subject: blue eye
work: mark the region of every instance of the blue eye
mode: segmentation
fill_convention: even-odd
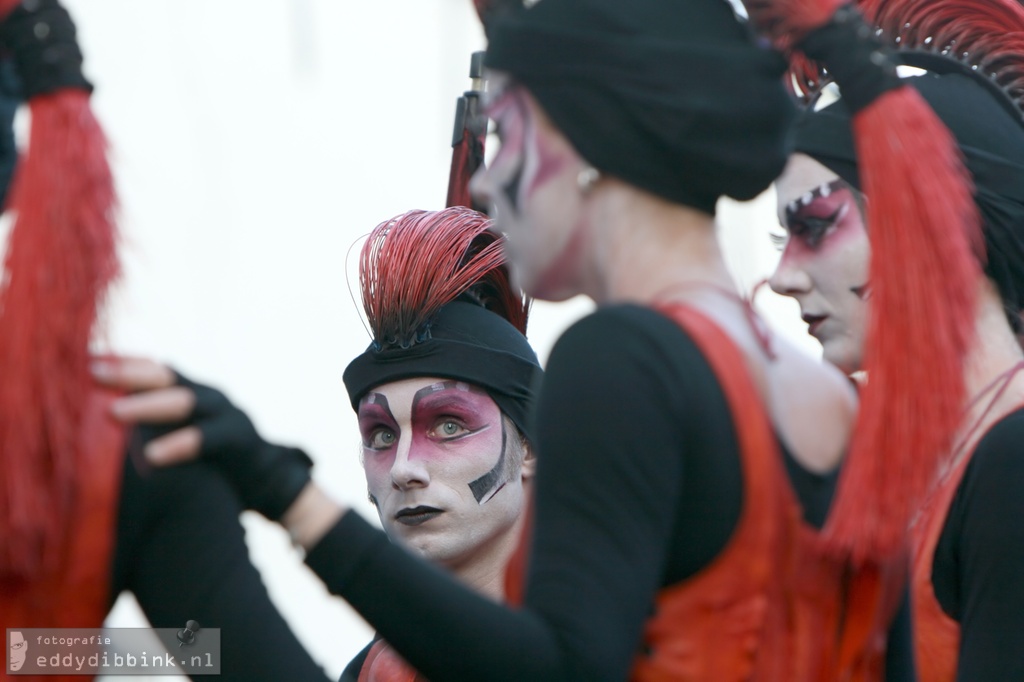
[[[387,449],[394,445],[397,439],[396,435],[391,429],[385,428],[378,428],[371,433],[366,443],[366,447],[382,450]]]
[[[443,439],[455,439],[463,436],[471,432],[463,424],[456,420],[452,419],[446,419],[438,422],[432,431],[434,436]]]

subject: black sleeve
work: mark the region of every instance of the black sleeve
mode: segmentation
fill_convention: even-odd
[[[239,516],[242,510],[236,496],[221,475],[203,462],[162,469],[148,469],[141,475],[130,458],[126,458],[119,512],[112,593],[115,597],[123,588],[132,591],[153,627],[182,628],[187,620],[194,619],[202,626],[221,628],[221,680],[278,682],[284,680],[325,682],[327,675],[309,656],[274,607],[256,569],[251,565]]]
[[[742,484],[734,435],[722,395],[706,389],[718,387],[706,364],[675,324],[648,310],[630,307],[602,311],[577,323],[558,342],[549,361],[536,422],[538,465],[534,543],[524,610],[512,611],[469,592],[441,571],[390,545],[384,536],[351,512],[308,554],[307,561],[334,592],[344,597],[415,667],[431,680],[625,680],[657,589],[703,566],[723,547],[740,513]],[[694,463],[692,495],[684,491],[684,467]],[[688,506],[699,501],[701,514],[694,515]]]
[[[910,604],[909,589],[904,591],[899,609],[890,627],[888,635],[885,664],[885,682],[916,682],[917,678],[914,654],[912,622]]]
[[[1024,411],[1017,411],[1000,421],[980,442],[972,456],[952,504],[936,549],[933,567],[933,581],[937,598],[945,611],[961,624],[961,643],[958,671],[958,680],[1024,679],[1024,522],[1024,460],[1021,456],[1024,445]]]

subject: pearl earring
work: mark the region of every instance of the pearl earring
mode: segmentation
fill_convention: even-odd
[[[577,179],[577,185],[582,194],[586,194],[590,192],[596,183],[600,180],[601,176],[600,172],[595,168],[591,166],[587,166],[579,172]]]

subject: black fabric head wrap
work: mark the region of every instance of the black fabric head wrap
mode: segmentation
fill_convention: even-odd
[[[667,199],[712,213],[719,195],[745,200],[758,195],[782,172],[789,149],[788,129],[796,111],[780,80],[787,63],[775,52],[758,46],[725,0],[630,0],[542,0],[529,9],[497,17],[488,30],[487,66],[507,73],[527,88],[580,155],[597,169]]]
[[[987,255],[986,274],[996,283],[1014,329],[1020,331],[1019,313],[1024,307],[1024,126],[1010,104],[977,77],[957,72],[944,73],[928,73],[908,80],[921,94],[955,136],[975,184],[975,200],[981,213]],[[806,111],[797,123],[796,150],[814,158],[855,187],[860,187],[850,122],[851,116],[842,99],[818,111]]]
[[[444,306],[426,328],[421,331],[420,338],[410,345],[381,346],[376,341],[349,364],[344,373],[344,380],[353,408],[357,410],[360,399],[374,387],[387,383],[417,377],[436,377],[463,381],[482,387],[525,436],[530,437],[529,418],[542,371],[535,353],[523,335],[504,318],[475,303],[458,300]]]

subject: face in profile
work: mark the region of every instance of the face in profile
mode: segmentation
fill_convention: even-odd
[[[506,250],[517,285],[532,296],[548,300],[562,300],[579,293],[578,274],[579,258],[586,233],[580,227],[581,194],[576,180],[584,165],[569,143],[559,134],[527,91],[520,86],[510,85],[499,74],[492,84],[496,91],[488,107],[488,115],[494,120],[501,147],[490,164],[473,178],[471,188],[476,199],[489,206],[496,228],[507,236]]]
[[[378,386],[361,399],[358,410],[364,468],[371,501],[376,505],[383,526],[390,538],[403,544],[431,560],[453,568],[491,553],[504,556],[518,541],[517,523],[524,508],[524,483],[532,474],[532,458],[520,466],[523,452],[517,431],[485,391],[464,382],[435,378],[414,378]]]
[[[10,651],[10,671],[15,672],[20,670],[24,664],[28,651],[28,643],[20,631],[12,631],[10,635],[9,649]]]
[[[862,211],[862,199],[856,191],[823,165],[803,154],[795,154],[777,183],[778,214],[785,233],[783,250],[778,266],[769,281],[774,292],[797,299],[809,333],[821,342],[825,359],[849,374],[861,370],[863,342],[867,321],[867,300],[870,294],[869,277],[870,245]]]

